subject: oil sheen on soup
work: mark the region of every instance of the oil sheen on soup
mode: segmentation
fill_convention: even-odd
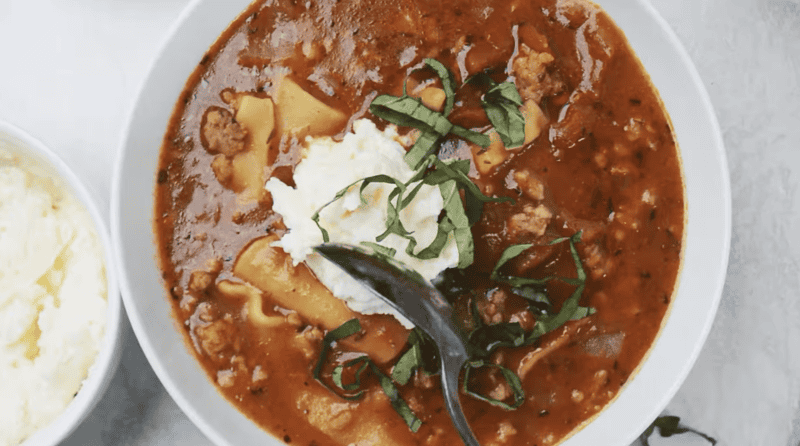
[[[357,128],[368,127],[403,149],[401,156],[418,180],[442,191],[442,203],[429,220],[437,237],[452,250],[421,244],[408,250],[414,259],[437,262],[448,252],[455,257],[434,281],[473,335],[478,351],[460,394],[465,413],[482,445],[546,445],[559,443],[609,404],[636,370],[658,334],[671,301],[681,261],[685,207],[680,162],[669,118],[638,59],[607,15],[589,2],[564,0],[458,1],[277,0],[253,3],[204,55],[178,101],[163,144],[157,177],[154,224],[165,285],[190,348],[221,393],[245,415],[286,443],[305,445],[447,445],[460,443],[443,404],[434,349],[422,334],[388,314],[361,314],[334,296],[305,262],[296,263],[280,242],[296,229],[275,208],[280,203],[264,185],[276,181],[294,189],[296,170],[311,158],[309,146],[322,142],[331,148],[335,161],[312,181],[311,195],[335,194],[333,180],[350,168],[337,168],[336,155]],[[387,256],[404,252],[416,233],[398,227],[391,205],[400,210],[416,184],[387,176],[377,183],[395,197],[380,200],[389,210],[376,229],[400,237],[403,249],[389,250],[381,237],[359,244]],[[361,150],[371,152],[369,139]]]

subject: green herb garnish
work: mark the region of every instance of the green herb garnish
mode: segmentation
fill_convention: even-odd
[[[407,343],[411,346],[399,359],[394,366],[392,370],[392,379],[402,385],[406,385],[416,369],[420,368],[427,373],[432,374],[438,373],[439,369],[439,364],[435,361],[436,357],[431,361],[426,361],[425,352],[430,351],[434,346],[433,341],[420,329],[416,327],[410,332]]]
[[[649,438],[657,427],[659,430],[659,434],[663,437],[670,437],[674,435],[686,433],[692,433],[701,437],[707,441],[712,445],[716,445],[717,440],[711,437],[706,434],[689,427],[681,426],[680,423],[680,418],[676,416],[660,416],[638,437],[644,446],[649,446]]]
[[[466,363],[464,370],[463,391],[468,395],[496,406],[501,407],[507,410],[513,410],[521,406],[525,401],[525,394],[518,376],[511,370],[501,365],[481,360],[471,360]],[[469,376],[472,370],[480,368],[492,368],[499,369],[512,391],[513,399],[513,404],[508,404],[503,401],[479,394],[479,393],[472,391],[468,388]]]
[[[523,104],[522,99],[514,83],[508,81],[497,84],[487,73],[479,73],[469,79],[464,83],[477,83],[490,86],[481,99],[481,104],[487,116],[497,132],[506,148],[515,148],[520,146],[524,143],[525,135],[525,117],[519,109]]]
[[[469,169],[469,160],[442,161],[434,156],[429,156],[428,160],[419,167],[411,179],[404,183],[387,175],[375,175],[352,183],[335,194],[334,198],[319,209],[311,217],[322,233],[324,243],[330,242],[329,235],[319,222],[320,214],[327,206],[340,199],[353,187],[360,183],[359,193],[362,203],[366,203],[363,193],[366,187],[373,183],[380,183],[394,185],[387,198],[387,213],[386,230],[375,238],[379,244],[392,233],[408,240],[405,252],[412,257],[424,260],[438,257],[446,245],[452,232],[459,254],[458,268],[465,268],[472,263],[474,255],[474,245],[470,227],[479,219],[484,202],[513,202],[512,198],[504,197],[495,198],[485,196],[475,184],[471,182],[467,176]],[[400,212],[412,202],[423,185],[438,186],[444,202],[443,215],[438,224],[437,235],[428,246],[416,251],[418,243],[414,236],[404,227],[400,218]],[[390,249],[376,244],[371,244],[378,252]],[[461,198],[461,190],[465,193],[466,209]]]
[[[420,136],[405,157],[406,161],[412,168],[417,168],[430,154],[435,154],[439,141],[447,135],[452,134],[485,148],[489,146],[491,140],[487,135],[450,123],[446,117],[452,112],[455,99],[455,82],[452,74],[441,62],[428,58],[423,62],[437,73],[446,96],[443,112],[439,113],[425,107],[419,99],[408,96],[405,83],[403,89],[403,96],[380,95],[374,99],[370,106],[370,110],[374,115],[398,125],[415,128],[420,131]],[[495,128],[503,143],[508,148],[514,148],[523,145],[525,136],[525,118],[518,108],[524,105],[514,83],[509,81],[497,83],[484,73],[469,79],[466,83],[478,80],[490,86],[481,99],[481,104],[489,120]]]
[[[335,329],[328,332],[324,337],[322,341],[322,345],[318,361],[313,370],[313,377],[329,390],[334,391],[321,380],[321,375],[323,367],[329,351],[332,347],[333,343],[342,339],[354,335],[362,330],[359,320],[354,318],[346,322]],[[339,395],[345,398],[348,396]]]
[[[519,109],[523,104],[515,85],[511,82],[502,82],[504,83],[494,84],[492,87],[484,96],[481,103],[488,118],[495,128],[503,143],[506,148],[515,148],[523,145],[525,138],[525,119]]]
[[[362,380],[362,375],[368,369],[376,375],[384,392],[395,410],[404,420],[412,432],[417,432],[422,423],[399,394],[399,391],[391,379],[379,369],[377,365],[367,356],[359,356],[335,367],[331,376],[334,383],[339,389],[349,392],[359,390],[354,395],[344,395],[334,392],[344,399],[355,400],[363,397]],[[314,378],[332,391],[321,379],[321,371],[327,352],[333,342],[356,333],[362,329],[357,319],[352,319],[341,326],[331,331],[324,337],[322,350],[319,361],[314,370]],[[345,369],[358,366],[354,373],[354,382],[344,384],[343,377]]]

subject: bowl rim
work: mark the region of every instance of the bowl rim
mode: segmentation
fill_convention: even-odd
[[[85,186],[83,182],[59,156],[42,142],[19,127],[7,121],[0,120],[0,133],[11,137],[16,143],[11,151],[16,154],[24,155],[37,166],[41,167],[67,188],[89,214],[102,247],[107,286],[106,299],[106,326],[98,353],[76,396],[56,418],[24,440],[21,446],[46,445],[57,445],[74,431],[90,413],[105,393],[119,365],[121,354],[120,346],[124,335],[122,328],[122,302],[118,286],[116,262],[107,223],[99,210],[97,197]]]
[[[727,160],[720,128],[709,96],[689,55],[675,33],[648,0],[635,0],[628,6],[637,7],[658,27],[653,31],[662,34],[688,76],[688,86],[697,101],[698,116],[707,124],[708,154],[715,161],[713,174],[717,180],[719,213],[713,256],[715,275],[705,279],[707,298],[702,316],[692,320],[693,340],[690,351],[669,367],[668,382],[658,383],[657,399],[638,404],[634,419],[626,419],[625,434],[606,427],[598,427],[597,419],[621,419],[612,410],[625,395],[631,396],[634,385],[642,386],[642,375],[655,376],[659,374],[651,360],[666,331],[674,332],[681,329],[668,318],[638,371],[621,390],[613,402],[607,406],[564,441],[561,445],[594,444],[591,438],[596,438],[596,444],[630,444],[660,413],[676,393],[692,368],[708,336],[720,302],[725,281],[730,250],[731,228],[731,194]],[[154,339],[147,332],[132,291],[126,269],[125,248],[120,225],[122,177],[126,156],[132,148],[128,146],[137,112],[144,104],[147,87],[157,76],[161,60],[186,23],[208,0],[192,0],[184,9],[163,40],[132,105],[121,138],[115,167],[111,201],[112,238],[117,255],[122,295],[134,331],[148,360],[168,392],[195,425],[216,444],[230,445],[224,434],[213,427],[211,419],[189,401],[193,397],[181,387],[182,383],[171,378],[165,358],[160,358],[153,344]],[[696,206],[691,206],[685,164],[683,170],[687,203],[687,215],[700,209]],[[685,270],[678,277],[674,296],[678,295],[679,287],[684,280]],[[614,0],[593,0],[603,8]],[[674,313],[676,304],[672,303],[669,312]],[[174,105],[174,99],[169,105],[170,116]],[[684,158],[684,146],[680,146],[681,158]],[[168,301],[164,291],[159,298]],[[616,15],[608,13],[617,22]],[[620,427],[612,422],[607,424]]]

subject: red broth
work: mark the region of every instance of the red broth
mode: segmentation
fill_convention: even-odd
[[[554,275],[576,277],[568,242],[549,246],[552,240],[582,232],[576,247],[587,277],[580,304],[597,312],[565,324],[527,346],[497,349],[489,359],[520,374],[526,400],[514,411],[462,394],[465,413],[482,444],[545,445],[558,443],[609,404],[640,364],[657,335],[671,300],[681,261],[685,207],[680,162],[669,119],[646,73],[620,31],[603,11],[586,2],[541,0],[431,2],[419,0],[303,2],[276,0],[253,4],[220,37],[203,58],[179,98],[163,144],[156,188],[156,232],[165,284],[189,345],[223,396],[255,422],[287,443],[305,445],[448,445],[460,442],[444,407],[437,378],[420,370],[398,392],[423,424],[413,433],[389,403],[375,373],[364,373],[362,397],[348,401],[330,390],[332,367],[367,351],[386,375],[407,347],[409,332],[388,315],[355,315],[341,303],[330,303],[330,295],[303,264],[294,267],[284,252],[268,245],[287,231],[262,185],[273,176],[291,185],[306,135],[342,137],[355,119],[368,118],[383,128],[388,124],[367,110],[376,94],[402,95],[404,82],[412,93],[442,86],[432,70],[420,69],[424,58],[437,59],[453,72],[457,85],[480,72],[497,82],[512,81],[532,110],[539,136],[518,149],[481,149],[453,136],[443,141],[441,156],[473,160],[470,177],[487,196],[514,198],[514,203],[488,203],[473,230],[475,262],[467,269],[449,274],[443,288],[467,324],[517,323],[530,331],[537,317],[518,289],[491,279],[490,274],[505,247],[523,242],[536,245],[503,267],[508,274],[533,278]],[[297,302],[308,307],[324,303],[338,318],[357,317],[363,329],[358,335],[334,344],[319,382],[313,374],[332,317],[290,307]],[[309,103],[323,105],[328,117],[320,125],[290,127],[286,102],[279,99],[287,78],[307,95]],[[458,88],[452,122],[480,132],[490,128],[476,87]],[[509,388],[494,372],[475,374],[470,389],[507,401]],[[553,280],[540,288],[557,309],[576,288]],[[271,113],[279,117],[275,128],[251,120]]]

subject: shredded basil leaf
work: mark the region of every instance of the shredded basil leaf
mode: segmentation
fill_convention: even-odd
[[[453,75],[442,63],[437,60],[431,58],[427,58],[423,60],[427,65],[435,71],[441,80],[443,89],[445,93],[446,97],[443,113],[446,117],[452,111],[455,99],[455,91]]]
[[[451,133],[475,144],[484,148],[486,148],[490,145],[491,141],[489,136],[479,132],[473,131],[457,125],[453,125],[452,129],[450,131]]]
[[[376,374],[383,390],[395,410],[404,420],[412,432],[417,432],[422,423],[399,394],[398,390],[390,378],[386,376],[368,356],[360,356],[335,367],[332,373],[332,380],[337,387],[345,391],[353,391],[361,388],[361,376],[368,366],[372,372]],[[363,396],[363,389],[353,395],[342,395],[332,389],[321,380],[321,372],[330,349],[333,343],[339,340],[354,335],[362,330],[358,319],[351,319],[335,329],[330,331],[324,336],[319,359],[313,371],[313,377],[328,389],[344,399],[353,400]],[[359,366],[354,375],[354,382],[347,384],[343,382],[343,376],[344,370],[355,365]]]
[[[571,254],[575,263],[576,267],[577,278],[570,278],[552,275],[541,278],[529,278],[513,276],[505,276],[500,274],[500,270],[507,262],[521,254],[526,250],[534,246],[533,244],[524,244],[512,245],[505,249],[491,273],[491,279],[500,282],[507,283],[514,287],[521,287],[533,285],[543,285],[552,280],[559,280],[570,285],[579,286],[583,284],[586,279],[586,275],[574,244],[581,241],[581,231],[570,237],[562,237],[552,241],[547,245],[554,245],[565,241],[569,241]]]
[[[313,377],[327,388],[329,388],[321,379],[321,373],[329,351],[333,343],[344,338],[351,336],[361,331],[362,328],[358,319],[354,318],[344,323],[335,329],[327,332],[322,341],[322,346],[318,360],[313,370]]]
[[[576,269],[577,278],[569,278],[558,276],[550,276],[535,279],[500,275],[500,269],[509,261],[534,245],[524,244],[512,245],[505,249],[490,275],[492,280],[507,283],[517,288],[534,285],[540,286],[552,280],[558,280],[577,287],[565,301],[557,314],[550,314],[552,307],[549,301],[543,302],[539,301],[534,303],[540,304],[544,303],[545,309],[537,307],[539,314],[533,330],[529,335],[536,338],[561,326],[568,321],[582,318],[594,314],[594,308],[580,306],[579,302],[585,288],[586,274],[576,248],[575,244],[581,241],[582,232],[578,232],[572,236],[559,238],[549,243],[551,245],[568,241],[571,255]],[[519,293],[521,297],[531,300],[525,293]]]
[[[399,391],[390,378],[381,372],[374,363],[370,362],[372,370],[378,377],[382,388],[384,392],[389,399],[391,404],[395,410],[404,420],[412,432],[416,433],[422,424],[422,422],[414,413],[400,395]]]
[[[511,370],[501,365],[495,364],[481,360],[471,360],[466,363],[464,370],[463,391],[468,395],[496,406],[509,410],[513,410],[521,406],[525,401],[525,394],[518,376]],[[469,389],[468,385],[470,372],[474,369],[482,368],[484,367],[495,368],[500,370],[504,378],[512,390],[513,400],[512,404],[486,396],[480,394]]]
[[[437,144],[441,137],[438,133],[423,131],[408,152],[404,155],[404,159],[409,166],[413,169],[418,168],[428,156],[435,155],[436,149],[438,148]]]
[[[442,136],[449,134],[453,126],[442,114],[434,111],[424,106],[420,99],[407,96],[397,97],[384,94],[376,97],[370,105],[370,112],[377,116],[397,125],[416,128],[426,132],[432,132]]]
[[[392,379],[402,385],[406,385],[417,368],[421,368],[425,369],[431,367],[426,367],[423,354],[423,348],[429,341],[423,331],[416,326],[409,334],[408,343],[410,347],[400,358],[393,367],[392,372]]]
[[[512,323],[500,323],[488,325],[481,325],[470,333],[468,341],[471,347],[473,352],[481,358],[487,358],[496,349],[500,347],[518,347],[533,344],[539,336],[534,336],[527,334],[518,322]]]
[[[334,368],[331,376],[335,385],[341,389],[347,391],[351,391],[358,390],[361,386],[361,375],[369,365],[369,358],[366,356],[362,356],[351,360]],[[349,384],[343,384],[343,376],[344,369],[360,364],[354,375],[354,382]],[[359,398],[363,395],[364,391],[362,390],[353,395],[339,395],[342,397],[349,400],[355,400]]]
[[[649,439],[656,427],[659,429],[659,433],[662,437],[666,438],[674,435],[686,433],[692,433],[701,437],[710,443],[712,446],[717,444],[717,440],[706,434],[689,427],[681,426],[680,423],[680,418],[676,416],[662,416],[657,418],[653,422],[640,436],[639,438],[643,445],[644,446],[649,446]]]
[[[497,132],[506,148],[515,148],[520,146],[524,143],[525,135],[525,120],[519,108],[522,104],[522,100],[513,82],[505,82],[497,84],[492,82],[493,86],[485,93],[481,103],[487,116]]]
[[[373,250],[377,254],[385,257],[394,258],[396,254],[396,249],[383,246],[372,242],[362,241],[360,244],[369,248]]]

